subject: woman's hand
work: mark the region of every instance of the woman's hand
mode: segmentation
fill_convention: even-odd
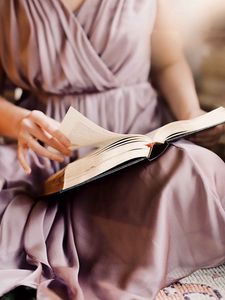
[[[215,127],[214,127],[196,134],[189,138],[189,140],[195,143],[205,147],[208,148],[210,148],[217,144],[219,141],[224,132],[224,127],[223,125],[219,125]]]
[[[20,120],[18,130],[18,158],[20,163],[27,174],[31,173],[31,169],[26,160],[26,153],[28,149],[30,149],[37,153],[37,154],[62,163],[64,159],[64,155],[69,156],[71,155],[70,145],[70,141],[59,131],[59,123],[53,119],[47,116],[39,110],[32,111],[25,117]],[[58,151],[58,153],[50,150],[43,146],[43,144],[50,146]]]
[[[189,140],[195,143],[205,147],[210,148],[217,144],[224,133],[224,125],[219,125],[214,127],[195,134],[189,138]],[[193,114],[189,116],[189,118],[193,118],[201,115],[205,113],[207,113],[203,110],[199,109],[199,110],[192,113]]]

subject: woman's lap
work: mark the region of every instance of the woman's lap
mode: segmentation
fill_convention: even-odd
[[[172,146],[158,159],[152,162],[144,162],[60,195],[43,199],[33,198],[26,187],[36,184],[37,175],[43,171],[43,165],[36,165],[35,176],[27,181],[25,176],[20,180],[13,180],[13,171],[7,178],[5,185],[0,193],[1,205],[1,220],[0,227],[5,233],[1,239],[0,249],[14,248],[16,252],[7,258],[4,268],[34,268],[40,263],[46,265],[51,272],[60,274],[64,281],[68,280],[68,272],[63,273],[62,269],[73,269],[76,274],[78,268],[81,285],[85,285],[89,293],[91,285],[104,294],[109,292],[108,288],[117,290],[118,296],[124,289],[129,293],[148,295],[156,293],[158,289],[200,267],[218,264],[225,259],[225,239],[224,232],[225,214],[224,210],[225,188],[223,181],[225,177],[224,163],[209,151],[185,142],[179,142]],[[42,280],[49,280],[49,271],[43,270]],[[4,179],[7,172],[0,169],[0,177]],[[23,259],[27,254],[31,258],[30,264]],[[11,150],[11,160],[16,157],[15,150]],[[146,285],[146,281],[151,282],[151,286]],[[85,282],[91,283],[88,289]],[[23,253],[18,261],[19,252]],[[4,163],[1,156],[0,165]],[[27,183],[21,188],[23,182]]]

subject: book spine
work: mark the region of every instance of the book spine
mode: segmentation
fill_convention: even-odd
[[[64,186],[64,183],[65,169],[63,169],[50,177],[46,182],[45,180],[44,187],[44,191],[43,195],[47,195],[56,193],[62,191]]]

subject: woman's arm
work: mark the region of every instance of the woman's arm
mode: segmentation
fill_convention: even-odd
[[[0,136],[8,137],[17,139],[19,130],[19,125],[22,119],[26,116],[27,116],[30,111],[19,107],[13,104],[1,97],[0,98],[0,116],[1,114],[0,123]]]
[[[191,117],[200,110],[200,107],[194,84],[193,78],[189,67],[185,59],[183,52],[180,34],[172,21],[172,17],[170,14],[170,10],[167,6],[167,0],[157,0],[157,13],[155,25],[152,36],[152,66],[154,74],[156,77],[158,87],[164,96],[172,112],[177,119],[186,119]]]
[[[8,137],[17,139],[18,133],[19,123],[22,118],[24,118],[29,112],[29,111],[25,109],[17,107],[5,99],[3,98],[4,90],[5,75],[2,67],[1,60],[0,61],[0,117],[0,136]]]
[[[159,89],[163,95],[176,119],[180,120],[192,118],[204,113],[204,112],[200,107],[191,70],[184,56],[182,46],[180,34],[173,23],[168,6],[167,0],[157,0],[158,5],[155,26],[153,31],[151,43],[152,43],[152,66],[154,75]],[[200,133],[196,141],[202,144],[209,145],[215,143],[221,135],[222,131],[222,126],[217,126],[217,127],[204,133],[202,137]]]

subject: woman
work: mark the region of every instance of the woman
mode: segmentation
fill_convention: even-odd
[[[71,105],[103,127],[118,132],[132,132],[145,133],[165,123],[169,110],[178,119],[190,118],[203,113],[199,106],[190,71],[182,54],[177,34],[169,23],[168,12],[165,7],[166,0],[100,0],[90,1],[46,0],[26,1],[6,0],[0,2],[0,57],[3,70],[12,82],[27,91],[28,96],[16,107],[2,98],[0,104],[0,135],[14,138],[18,143],[1,146],[0,151],[1,202],[0,277],[0,294],[4,293],[21,284],[37,288],[37,299],[154,299],[159,289],[201,267],[217,265],[225,260],[225,188],[223,180],[225,173],[224,163],[213,153],[192,143],[183,141],[175,143],[161,158],[150,164],[146,162],[54,198],[37,199],[37,195],[45,178],[76,157],[69,149],[71,143],[58,131],[58,123]],[[215,143],[222,131],[218,127],[195,138],[198,143],[209,145]],[[157,84],[166,98],[169,109],[158,98],[148,79],[151,61]],[[59,150],[60,154],[53,153],[43,147],[43,143]]]

